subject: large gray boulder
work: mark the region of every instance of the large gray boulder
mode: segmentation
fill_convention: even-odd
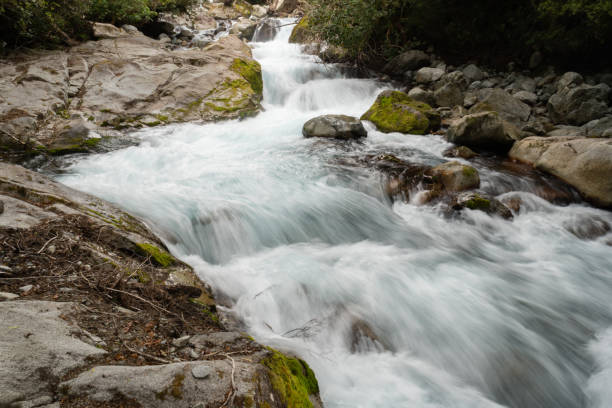
[[[464,102],[464,94],[460,85],[454,82],[443,85],[434,92],[434,97],[436,105],[442,107],[446,107],[463,106]]]
[[[395,57],[384,67],[383,71],[392,75],[402,75],[407,71],[414,71],[431,64],[431,57],[426,53],[420,50],[409,50]]]
[[[440,68],[436,68],[426,67],[420,69],[416,72],[415,79],[417,83],[422,84],[428,84],[437,81],[444,75],[445,71]]]
[[[414,87],[408,92],[408,96],[416,101],[422,102],[427,104],[431,106],[435,106],[436,102],[433,92],[425,90],[420,87]]]
[[[486,88],[478,91],[477,94],[479,102],[470,109],[469,114],[481,112],[490,111],[498,112],[501,118],[519,127],[526,123],[529,119],[531,114],[531,108],[527,105],[500,88]]]
[[[606,208],[612,207],[612,140],[608,139],[594,138],[547,137],[529,137],[516,143],[508,155],[513,159],[530,164],[536,168],[558,177],[574,187],[588,200],[594,204]]]
[[[485,77],[484,73],[477,66],[473,64],[471,64],[467,66],[462,71],[464,75],[470,82],[479,81],[483,80]]]
[[[500,115],[496,112],[482,112],[465,116],[452,123],[448,130],[446,135],[449,142],[470,147],[470,148],[502,152],[507,152],[512,146],[515,141],[519,139],[519,133],[516,128],[502,119]]]
[[[79,328],[68,324],[64,317],[72,312],[76,305],[71,303],[61,303],[41,301],[9,301],[0,303],[0,373],[0,400],[1,406],[38,406],[31,401],[40,401],[44,399],[50,404],[53,400],[54,381],[73,370],[86,365],[88,358],[102,357],[106,352],[78,339],[77,335],[81,332]]]
[[[39,51],[8,57],[0,61],[0,150],[27,150],[36,147],[38,151],[45,151],[58,139],[65,139],[62,135],[75,117],[86,118],[88,123],[105,134],[129,127],[155,126],[167,123],[204,120],[208,121],[241,117],[259,111],[263,85],[260,65],[253,60],[250,48],[235,35],[228,35],[202,49],[196,48],[170,51],[161,42],[142,35],[130,35],[126,33],[115,38],[87,42],[66,50]]]
[[[550,97],[547,107],[551,120],[555,123],[565,123],[577,125],[581,125],[593,120],[600,118],[608,112],[608,104],[610,92],[610,87],[604,83],[594,86],[584,84],[572,87],[566,86]]]
[[[347,139],[355,139],[367,136],[367,132],[359,119],[357,118],[344,115],[323,115],[307,121],[303,127],[303,134],[305,138],[316,137],[326,138]]]

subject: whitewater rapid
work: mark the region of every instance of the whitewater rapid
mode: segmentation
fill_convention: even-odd
[[[487,408],[491,407],[600,408],[612,407],[612,249],[608,244],[612,234],[592,240],[580,240],[568,230],[595,216],[612,224],[610,213],[581,204],[558,207],[534,195],[531,183],[479,166],[484,188],[493,193],[520,196],[524,204],[512,222],[470,211],[455,220],[443,216],[441,208],[388,201],[378,172],[350,164],[349,158],[389,152],[409,161],[434,165],[446,161],[441,154],[450,145],[440,137],[383,134],[367,123],[368,138],[360,142],[332,142],[302,138],[301,127],[308,119],[326,113],[361,116],[387,85],[371,80],[346,78],[335,67],[321,64],[287,41],[292,27],[287,25],[272,42],[252,43],[254,56],[263,66],[265,111],[252,119],[213,124],[181,124],[135,132],[140,144],[114,152],[70,159],[69,171],[57,177],[63,183],[112,201],[146,220],[163,239],[174,254],[193,266],[201,278],[211,284],[227,308],[219,308],[238,317],[257,341],[299,354],[314,368],[320,383],[322,399],[327,407]]]

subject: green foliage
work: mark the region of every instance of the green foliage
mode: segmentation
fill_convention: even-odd
[[[331,43],[346,48],[355,60],[372,64],[377,62],[381,65],[388,59],[406,49],[433,44],[437,52],[451,59],[486,59],[488,63],[505,63],[516,57],[525,62],[534,49],[540,49],[560,64],[580,63],[591,64],[593,59],[599,59],[603,66],[610,58],[607,48],[612,37],[612,0],[508,0],[501,2],[486,0],[311,0],[312,6],[309,17],[311,28],[321,37]]]
[[[118,25],[129,24],[141,26],[152,20],[161,12],[178,12],[185,11],[195,4],[197,0],[0,0],[0,53],[5,49],[12,49],[24,47],[54,47],[66,43],[71,44],[77,41],[83,41],[91,38],[91,27],[89,21],[94,21],[110,23]]]

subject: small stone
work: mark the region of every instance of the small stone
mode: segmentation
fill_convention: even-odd
[[[56,250],[56,249],[55,245],[50,245],[48,246],[46,251],[50,254],[54,254]]]
[[[64,293],[69,293],[74,291],[74,289],[67,287],[61,287],[63,288],[59,288],[59,292]]]
[[[172,341],[172,345],[178,348],[182,348],[182,347],[186,346],[191,338],[191,336],[183,336]]]
[[[0,264],[0,273],[3,273],[9,275],[12,273],[12,269],[9,267],[5,265]]]
[[[22,292],[27,292],[33,289],[34,286],[32,285],[26,285],[21,287],[18,289]]]
[[[191,358],[196,359],[200,356],[199,355],[194,349],[190,348],[189,350],[189,354]]]
[[[7,292],[0,292],[0,300],[13,300],[20,297],[19,296],[19,295]]]
[[[208,377],[213,373],[213,369],[210,367],[206,365],[199,365],[194,367],[193,367],[191,371],[194,378],[199,379],[204,379]]]

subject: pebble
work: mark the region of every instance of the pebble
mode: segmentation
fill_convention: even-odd
[[[191,337],[192,336],[183,336],[172,341],[172,345],[178,348],[181,348],[187,345]]]
[[[12,272],[12,269],[9,267],[5,265],[0,264],[0,271],[10,273]]]
[[[199,355],[194,349],[190,348],[189,350],[189,354],[191,358],[195,359],[199,358]]]
[[[18,289],[22,292],[27,292],[31,290],[35,286],[31,285],[26,285],[21,287]]]
[[[74,289],[66,287],[61,287],[63,288],[59,288],[59,291],[63,293],[69,293],[74,291]]]
[[[48,246],[46,251],[50,254],[54,254],[56,250],[56,249],[55,245],[50,245]]]
[[[7,292],[0,292],[0,300],[13,300],[20,297],[19,296],[19,295]]]
[[[191,371],[194,378],[199,379],[204,379],[208,377],[213,373],[213,369],[210,367],[206,365],[199,365],[194,367],[193,367]]]

